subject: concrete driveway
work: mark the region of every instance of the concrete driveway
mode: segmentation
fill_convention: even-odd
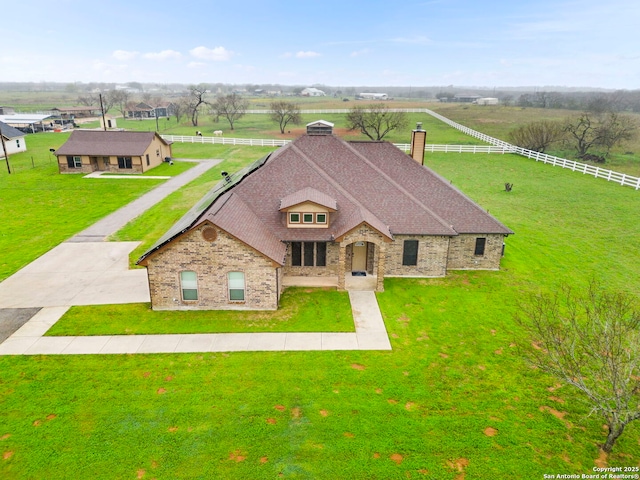
[[[58,306],[112,304],[146,302],[150,301],[148,282],[145,269],[128,270],[129,254],[140,242],[91,242],[83,243],[67,242],[59,245],[0,283],[0,305],[4,308],[51,307]]]

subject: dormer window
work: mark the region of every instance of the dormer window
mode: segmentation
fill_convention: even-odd
[[[285,197],[281,200],[280,211],[286,214],[287,227],[292,228],[328,228],[330,221],[330,214],[337,212],[337,207],[336,200],[327,195],[312,188],[308,187],[299,191],[293,193]]]

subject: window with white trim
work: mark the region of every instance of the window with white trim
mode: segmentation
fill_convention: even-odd
[[[192,271],[180,271],[180,277],[182,296],[182,300],[189,301],[198,300],[198,293],[197,276],[196,272]]]
[[[245,302],[245,276],[243,272],[228,272],[228,284],[229,300],[233,302]]]
[[[67,156],[67,163],[69,168],[82,168],[82,164],[81,157],[79,156]]]

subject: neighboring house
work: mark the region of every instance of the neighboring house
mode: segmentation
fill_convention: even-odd
[[[169,117],[175,113],[175,104],[168,102],[164,102],[154,107],[146,103],[142,102],[134,105],[130,105],[126,111],[126,116],[129,118],[152,118]]]
[[[153,309],[276,309],[286,277],[323,277],[343,290],[347,275],[374,275],[377,290],[382,291],[384,277],[443,277],[451,270],[469,269],[496,270],[500,267],[504,238],[512,232],[444,179],[421,164],[425,148],[418,162],[388,142],[347,142],[332,134],[327,121],[308,124],[308,133],[232,176],[227,176],[140,258],[138,263],[147,267]]]
[[[99,106],[76,106],[74,107],[53,108],[51,111],[54,116],[57,116],[64,120],[72,120],[76,118],[81,118],[96,117],[101,115],[101,110]]]
[[[325,92],[316,88],[310,87],[306,88],[301,91],[301,96],[314,96],[312,97],[321,96],[326,96]]]
[[[160,164],[167,157],[171,157],[171,145],[154,132],[104,131],[96,130],[74,130],[66,143],[53,153],[57,156],[60,173],[89,173],[95,171],[104,171],[116,173],[142,173]]]
[[[5,123],[0,122],[0,131],[4,140],[4,147],[8,155],[11,155],[15,153],[23,152],[27,150],[25,138],[25,133]],[[4,151],[0,144],[0,158],[4,158]]]
[[[480,95],[470,94],[456,94],[454,97],[453,101],[455,102],[468,103],[473,103],[477,101],[477,100],[482,97]]]

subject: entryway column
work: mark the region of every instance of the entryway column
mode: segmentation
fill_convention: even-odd
[[[338,271],[338,284],[337,288],[340,292],[345,290],[346,261],[346,245],[341,244],[339,248]]]
[[[379,250],[378,256],[377,277],[376,291],[380,292],[384,291],[384,281],[385,269],[386,249],[386,245],[382,242],[375,247]]]

